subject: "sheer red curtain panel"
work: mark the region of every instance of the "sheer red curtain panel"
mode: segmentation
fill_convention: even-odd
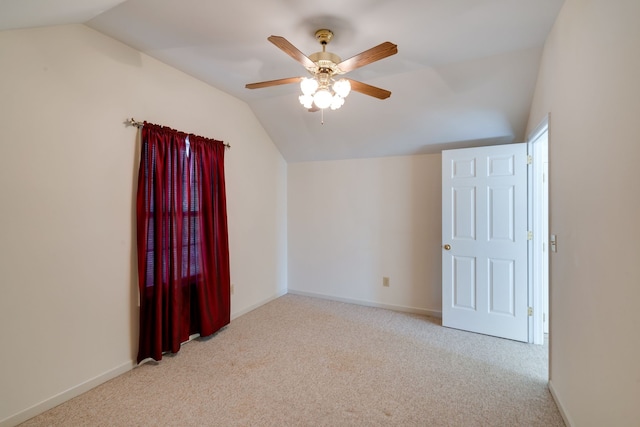
[[[142,128],[142,143],[137,192],[137,229],[138,281],[140,300],[140,327],[138,363],[147,358],[161,360],[163,352],[177,353],[181,346],[192,334],[211,335],[230,322],[230,282],[224,163],[225,145],[220,141],[201,137],[145,122]]]

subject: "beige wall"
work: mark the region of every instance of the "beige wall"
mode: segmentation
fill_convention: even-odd
[[[528,129],[533,129],[546,113],[550,113],[550,232],[558,235],[558,252],[551,255],[551,355],[551,386],[569,422],[575,426],[637,426],[640,422],[640,318],[638,307],[640,299],[640,198],[638,167],[640,156],[639,118],[640,111],[640,4],[637,0],[567,0],[546,43]]]
[[[137,129],[122,124],[127,116],[230,142],[226,162],[232,281],[237,289],[232,298],[232,316],[236,316],[286,291],[286,164],[246,104],[84,26],[76,25],[50,28],[0,32],[0,268],[2,275],[0,290],[0,425],[11,425],[132,367],[137,349],[137,299],[134,230],[134,183],[137,172]]]
[[[288,282],[290,291],[404,310],[435,314],[441,313],[441,155],[420,155],[415,156],[318,162],[291,163],[288,169]],[[382,276],[389,277],[391,285],[387,288],[382,286]]]

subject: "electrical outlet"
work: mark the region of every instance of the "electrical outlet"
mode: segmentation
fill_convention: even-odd
[[[389,287],[390,285],[389,277],[383,277],[382,283],[383,285],[383,287]]]
[[[230,294],[234,294],[234,288],[235,288],[234,284],[231,284],[230,289]]]

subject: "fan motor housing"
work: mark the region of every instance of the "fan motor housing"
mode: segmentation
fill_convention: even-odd
[[[309,55],[309,59],[314,62],[317,66],[317,70],[326,69],[330,70],[332,74],[336,74],[340,72],[336,65],[343,61],[339,56],[330,52],[317,52]]]

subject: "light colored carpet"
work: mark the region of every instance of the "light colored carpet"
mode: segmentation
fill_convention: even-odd
[[[564,426],[562,418],[547,388],[547,346],[535,346],[441,327],[439,319],[289,294],[275,300],[237,319],[211,338],[185,344],[177,355],[164,357],[160,363],[147,363],[26,422],[24,426]]]

